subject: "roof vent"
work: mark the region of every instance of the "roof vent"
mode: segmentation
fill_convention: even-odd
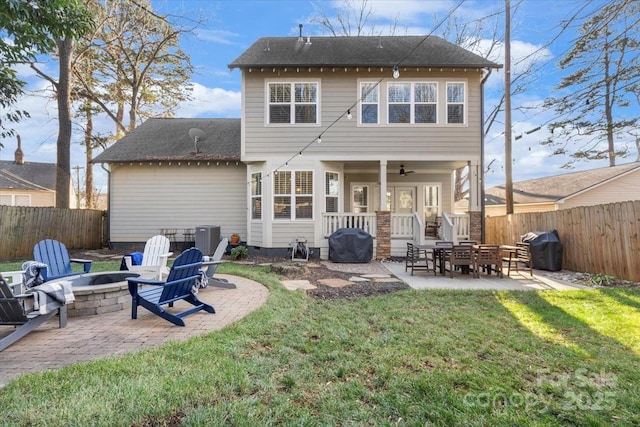
[[[382,39],[382,37],[379,37],[378,44],[377,48],[383,48]]]
[[[311,45],[311,41],[309,36],[308,35],[307,40],[305,44],[307,45]]]
[[[299,36],[298,41],[302,42],[303,40],[304,42],[304,39],[302,35],[303,24],[299,24]]]

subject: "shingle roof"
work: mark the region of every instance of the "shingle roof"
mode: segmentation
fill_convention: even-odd
[[[513,198],[514,204],[525,204],[554,202],[566,198],[634,170],[640,171],[640,162],[635,162],[622,165],[594,169],[517,182],[513,183]],[[490,188],[485,191],[485,205],[502,205],[506,203],[505,199],[506,195],[504,184]]]
[[[235,60],[230,64],[228,68],[239,68],[281,66],[340,66],[344,67],[361,66],[372,66],[391,67],[397,64],[401,66],[440,67],[497,68],[502,66],[436,36],[377,36],[375,37],[310,37],[310,44],[305,37],[302,41],[297,37],[265,37],[259,39]]]
[[[241,122],[239,118],[229,119],[197,118],[154,118],[146,121],[93,159],[92,163],[105,163],[139,161],[200,160],[216,160],[239,161],[241,148]],[[189,134],[190,129],[201,129],[207,137],[198,141],[196,151],[194,140]]]
[[[23,162],[25,164],[17,164],[13,161],[0,161],[0,189],[29,190],[55,190],[56,174],[56,163]]]

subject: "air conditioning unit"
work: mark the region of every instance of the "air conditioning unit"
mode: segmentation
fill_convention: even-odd
[[[213,255],[220,241],[220,226],[210,226],[197,226],[195,230],[195,247],[199,249],[204,255]]]

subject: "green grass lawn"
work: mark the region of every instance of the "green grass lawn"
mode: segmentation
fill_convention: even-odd
[[[327,425],[421,426],[572,425],[579,426],[636,425],[640,415],[640,291],[618,289],[574,291],[508,292],[464,291],[406,291],[354,301],[321,301],[282,288],[276,277],[262,268],[224,264],[218,271],[245,276],[265,284],[272,291],[265,306],[219,332],[112,359],[74,365],[59,370],[22,376],[0,390],[1,425],[89,426],[174,425],[196,426]],[[0,263],[0,271],[10,269]]]

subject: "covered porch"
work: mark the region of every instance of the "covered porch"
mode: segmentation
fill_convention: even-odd
[[[456,241],[472,239],[471,226],[471,214],[459,214],[443,212],[440,226],[437,236],[427,236],[425,232],[426,225],[420,215],[416,212],[410,214],[398,213],[392,213],[386,211],[371,213],[323,213],[322,223],[323,235],[323,243],[320,256],[323,260],[328,258],[328,237],[340,228],[360,228],[372,235],[374,242],[374,258],[378,258],[377,248],[381,245],[389,245],[390,256],[404,256],[406,252],[406,243],[423,244],[437,240]],[[388,234],[384,229],[385,217],[389,216]],[[379,258],[386,258],[386,256],[380,256]],[[377,220],[382,216],[382,221]]]
[[[481,170],[477,162],[469,160],[380,160],[376,161],[346,161],[342,164],[341,209],[337,212],[322,212],[322,224],[320,244],[320,256],[325,260],[328,256],[328,237],[339,228],[350,227],[361,228],[374,237],[374,257],[381,259],[391,256],[405,256],[407,242],[420,244],[435,240],[459,241],[471,239],[480,240],[481,234],[480,216]],[[456,170],[463,168],[465,172],[464,185],[468,204],[466,208],[456,210]],[[437,217],[439,225],[437,233],[427,233],[427,224],[435,222]]]

